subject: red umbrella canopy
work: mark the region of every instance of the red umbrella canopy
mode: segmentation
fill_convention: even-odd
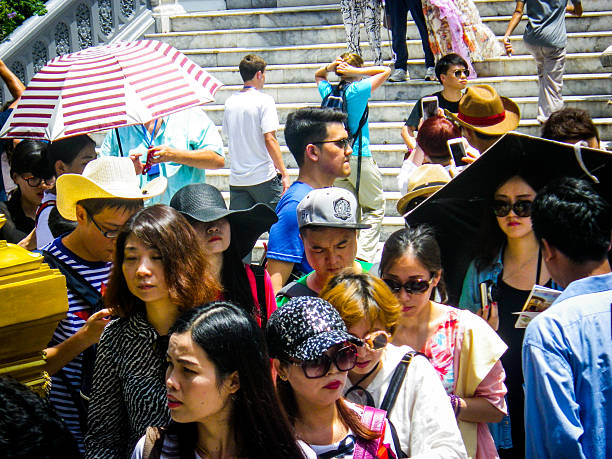
[[[125,42],[91,48],[54,58],[33,77],[0,133],[3,138],[24,138],[53,141],[60,138],[100,131],[133,124],[143,124],[153,119],[163,117],[182,110],[214,101],[214,94],[223,84],[170,45],[158,41],[142,40],[134,42]]]

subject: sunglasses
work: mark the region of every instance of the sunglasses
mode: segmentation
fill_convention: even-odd
[[[469,69],[460,69],[455,71],[454,70],[454,75],[456,78],[460,78],[463,73],[466,77],[469,77],[470,73]]]
[[[402,288],[409,294],[423,294],[428,290],[433,279],[433,276],[430,280],[418,279],[410,280],[403,284],[400,283],[392,279],[383,279],[383,280],[394,294],[399,294]]]
[[[334,143],[337,147],[346,151],[348,148],[352,143],[352,139],[348,136],[347,138],[335,140],[329,140],[325,141],[313,142],[311,143],[318,145],[328,143]]]
[[[372,351],[378,351],[385,348],[390,341],[391,335],[385,331],[379,330],[368,334],[364,337],[363,341],[368,348]]]
[[[510,212],[512,209],[518,217],[530,217],[531,213],[531,205],[532,201],[528,200],[518,200],[513,204],[509,202],[501,200],[493,200],[492,210],[496,217],[503,217],[507,216]]]
[[[333,362],[339,371],[348,371],[354,368],[357,360],[357,351],[355,345],[349,345],[342,348],[330,355],[324,354],[317,359],[305,361],[291,360],[291,363],[295,365],[301,366],[302,369],[306,378],[313,379],[320,378],[328,374]]]

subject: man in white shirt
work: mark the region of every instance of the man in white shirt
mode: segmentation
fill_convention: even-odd
[[[284,164],[276,134],[279,124],[274,98],[260,91],[264,88],[266,63],[261,57],[251,54],[244,57],[238,66],[245,86],[238,92],[229,97],[225,104],[223,131],[228,139],[229,154],[231,159],[230,174],[230,209],[247,209],[258,203],[264,203],[275,209],[281,195],[290,185],[288,174]]]

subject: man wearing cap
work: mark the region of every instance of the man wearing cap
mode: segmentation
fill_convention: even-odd
[[[300,201],[313,189],[332,186],[336,178],[349,176],[351,170],[349,159],[352,152],[348,134],[344,126],[347,114],[333,109],[305,108],[288,114],[285,130],[285,140],[299,167],[299,174],[297,179],[283,195],[276,208],[279,221],[270,228],[267,256],[268,260],[267,269],[270,274],[274,291],[278,292],[292,275],[298,278],[313,271],[304,254],[304,248],[299,232],[296,209]]]
[[[536,61],[539,84],[538,111],[537,120],[543,124],[553,112],[563,108],[562,90],[565,65],[567,38],[565,19],[565,12],[580,17],[583,11],[581,0],[571,0],[572,5],[568,4],[568,0],[518,0],[515,9],[503,38],[506,54],[511,56],[513,52],[510,36],[522,18],[525,4],[527,3],[527,17],[528,21],[523,36],[523,40],[527,48]]]
[[[93,367],[95,354],[90,347],[97,343],[104,328],[110,319],[108,309],[96,310],[103,292],[111,270],[116,236],[125,222],[143,206],[143,200],[163,193],[166,187],[166,179],[160,176],[141,190],[131,158],[102,157],[92,161],[86,166],[82,174],[62,174],[57,181],[57,208],[62,217],[77,222],[76,230],[56,239],[41,250],[47,263],[63,272],[67,279],[69,311],[66,318],[60,322],[46,351],[47,361],[46,370],[53,378],[50,400],[74,436],[83,452],[83,439],[87,419],[84,407],[80,403],[84,369]]]
[[[513,130],[518,126],[520,119],[520,111],[518,105],[509,98],[499,96],[495,89],[488,85],[476,85],[468,88],[460,101],[457,115],[445,110],[445,114],[461,125],[462,134],[470,144],[482,154],[502,136],[506,133]]]
[[[357,202],[353,194],[346,189],[335,187],[312,190],[300,203],[297,208],[297,216],[300,233],[304,246],[306,257],[314,271],[289,284],[277,293],[277,305],[282,307],[291,297],[308,296],[317,296],[329,278],[347,268],[352,268],[357,272],[367,272],[373,267],[371,263],[355,259],[357,252],[357,230],[369,228],[370,225],[358,223],[356,215],[357,211]]]

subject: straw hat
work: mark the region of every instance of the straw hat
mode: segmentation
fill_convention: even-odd
[[[407,194],[400,199],[397,204],[397,209],[400,215],[404,215],[410,201],[420,196],[433,194],[445,185],[450,182],[451,178],[449,174],[442,165],[435,164],[424,164],[416,169],[410,177],[407,188]]]
[[[248,255],[252,250],[258,238],[264,233],[268,231],[272,225],[278,221],[275,211],[263,203],[257,203],[248,209],[228,210],[221,192],[211,184],[197,183],[184,186],[174,194],[169,205],[183,214],[195,220],[205,223],[212,222],[226,217],[230,224],[232,241],[236,246],[241,257]]]
[[[87,164],[82,174],[64,174],[59,177],[56,184],[57,196],[57,207],[60,214],[68,220],[76,221],[76,203],[81,200],[99,198],[142,199],[148,199],[160,195],[165,191],[167,184],[167,179],[161,176],[148,183],[141,189],[139,185],[139,179],[136,174],[132,160],[127,157],[117,157],[105,156],[95,159]]]
[[[485,135],[502,135],[514,129],[518,126],[520,119],[520,111],[518,106],[515,102],[508,98],[499,96],[495,89],[488,85],[475,85],[468,88],[460,101],[457,116],[445,109],[445,114],[463,126]]]

